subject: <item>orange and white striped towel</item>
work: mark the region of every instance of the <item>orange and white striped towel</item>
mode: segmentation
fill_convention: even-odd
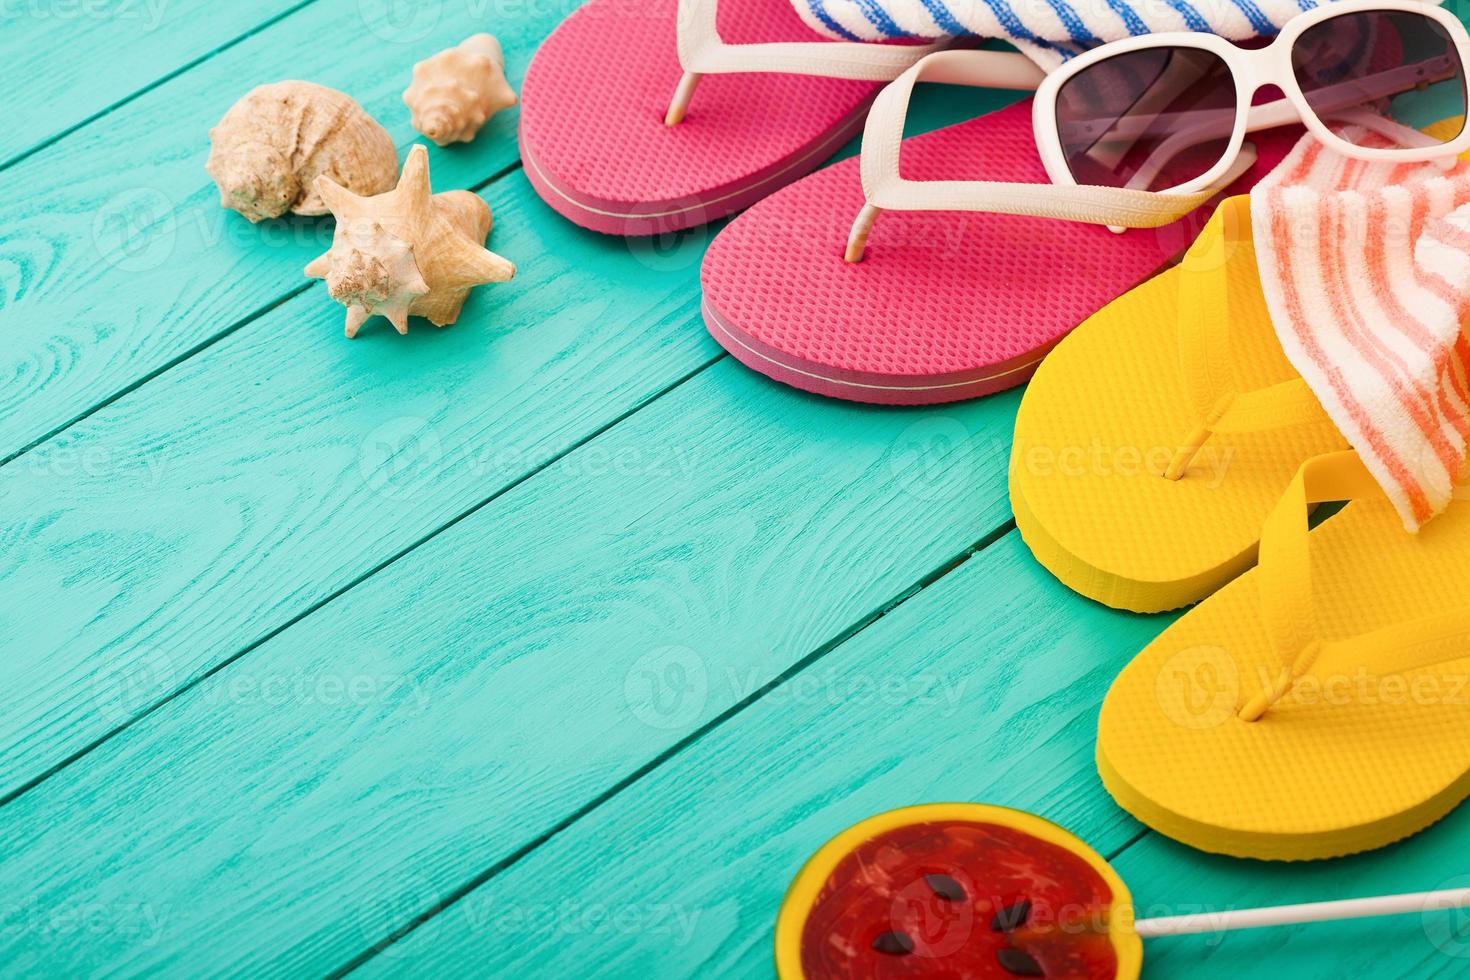
[[[1470,349],[1463,328],[1470,305],[1470,164],[1461,159],[1449,170],[1436,163],[1410,164],[1368,163],[1343,156],[1307,135],[1275,171],[1251,192],[1253,231],[1264,294],[1284,352],[1392,499],[1409,530],[1415,531],[1450,503],[1466,456],[1470,414]],[[1362,133],[1345,134],[1362,144]]]

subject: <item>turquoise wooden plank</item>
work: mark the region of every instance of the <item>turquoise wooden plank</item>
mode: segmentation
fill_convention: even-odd
[[[460,324],[439,335],[421,324],[405,339],[378,325],[353,343],[341,339],[342,312],[317,286],[0,470],[0,539],[12,545],[0,558],[0,625],[9,626],[15,652],[0,660],[0,799],[19,790],[182,685],[281,626],[717,355],[698,322],[697,266],[707,233],[685,236],[670,247],[598,237],[566,225],[535,198],[519,175],[491,195],[500,220],[491,245],[522,264],[517,281],[477,292]],[[921,112],[921,122],[942,122],[953,109],[941,101]],[[43,621],[29,614],[40,605],[58,610]]]
[[[1169,915],[1470,886],[1470,869],[1463,858],[1470,846],[1470,809],[1462,807],[1439,824],[1399,844],[1374,852],[1338,860],[1293,864],[1238,860],[1197,852],[1152,833],[1123,853],[1114,864],[1133,892],[1141,914]],[[1463,913],[1438,911],[1398,918],[1250,931],[1211,937],[1152,939],[1145,948],[1149,976],[1229,980],[1268,972],[1279,977],[1336,979],[1347,977],[1462,977],[1470,975],[1470,936]]]
[[[0,797],[15,791],[181,686],[343,588],[718,355],[698,320],[697,263],[703,236],[688,239],[686,251],[660,258],[575,229],[551,215],[519,173],[492,186],[488,198],[499,219],[491,244],[521,264],[516,281],[475,292],[458,324],[441,332],[419,321],[405,338],[378,320],[352,342],[341,336],[344,312],[318,285],[0,470],[0,741]]]
[[[102,0],[90,3],[19,0],[0,6],[0,64],[6,65],[5,126],[0,131],[0,169],[81,125],[96,121],[110,109],[165,79],[183,71],[271,21],[287,16],[314,0],[257,0],[251,3],[220,3],[213,0]]]
[[[1094,773],[1092,747],[1098,705],[1118,665],[1149,640],[1167,620],[1120,614],[1067,593],[1036,564],[1013,531],[581,820],[366,963],[361,976],[566,976],[579,974],[579,964],[596,963],[604,976],[769,976],[774,922],[784,890],[803,862],[831,836],[868,815],[919,802],[977,800],[1028,809],[1062,822],[1104,852],[1118,849],[1139,827],[1110,803]]]
[[[0,810],[0,889],[28,896],[35,927],[0,931],[0,959],[18,971],[322,973],[355,955],[390,927],[534,838],[809,653],[863,622],[1005,521],[1006,433],[1018,398],[1013,394],[941,410],[897,412],[822,401],[780,388],[726,358],[215,674]],[[298,508],[364,505],[376,488],[302,481],[289,488]],[[681,668],[704,677],[700,696],[674,704],[651,696],[644,679]],[[58,910],[98,908],[107,925],[71,943],[43,926]],[[179,561],[189,549],[152,549],[142,540],[135,561]],[[215,494],[243,518],[253,507],[226,485]],[[413,493],[396,504],[402,519],[427,501]],[[232,561],[269,562],[260,546]],[[229,415],[214,427],[249,431]],[[151,914],[165,920],[156,931],[138,924]],[[394,519],[363,514],[362,527]],[[248,452],[268,453],[268,437]]]
[[[11,169],[7,175],[14,189],[0,241],[0,333],[8,352],[0,378],[0,461],[14,454],[304,286],[303,266],[331,243],[330,220],[291,219],[255,226],[219,207],[217,191],[203,168],[209,151],[208,131],[239,96],[257,84],[296,76],[350,91],[404,145],[415,140],[401,96],[416,60],[486,25],[474,19],[442,16],[425,32],[391,33],[393,0],[320,0],[120,109]],[[472,145],[431,151],[434,181],[442,189],[473,186],[516,162],[515,111],[499,114]],[[497,23],[513,76],[518,79],[534,49],[562,12],[542,5]]]

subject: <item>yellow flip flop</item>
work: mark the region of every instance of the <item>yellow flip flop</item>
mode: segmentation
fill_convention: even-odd
[[[1162,611],[1196,602],[1254,564],[1261,524],[1304,460],[1347,445],[1285,356],[1276,338],[1258,279],[1247,196],[1224,201],[1181,263],[1132,290],[1083,323],[1048,356],[1022,399],[1016,426],[1010,478],[1011,500],[1019,530],[1038,560],[1071,589],[1105,604],[1141,612]]]
[[[1235,856],[1282,860],[1327,858],[1379,847],[1422,830],[1457,806],[1470,792],[1470,499],[1457,499],[1415,536],[1405,531],[1400,517],[1355,453],[1338,451],[1305,463],[1263,526],[1259,564],[1180,619],[1137,656],[1114,682],[1100,713],[1096,760],[1104,784],[1120,805],[1149,826],[1192,847]],[[1353,500],[1314,531],[1307,531],[1307,512],[1314,501]]]

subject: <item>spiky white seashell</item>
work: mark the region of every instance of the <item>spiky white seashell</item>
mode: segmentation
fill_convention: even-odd
[[[258,86],[236,102],[210,133],[212,149],[205,167],[221,191],[221,204],[256,222],[291,212],[304,215],[324,215],[328,209],[316,190],[316,179],[324,175],[357,194],[376,195],[393,187],[398,170],[396,146],[390,136],[360,105],[344,93],[308,82],[288,81]]]
[[[471,288],[485,283],[509,281],[515,274],[515,265],[483,247],[493,222],[489,206],[475,194],[457,190],[435,195],[431,191],[426,147],[417,144],[411,151],[395,189],[370,198],[357,195],[324,176],[318,179],[318,189],[337,221],[332,248],[307,266],[306,275],[327,280],[329,295],[348,308],[346,334],[351,339],[370,316],[388,317],[400,334],[407,334],[409,315],[425,316],[438,327],[455,323]]]
[[[441,147],[456,142],[470,142],[495,113],[516,104],[517,96],[505,78],[505,59],[498,39],[482,32],[471,37],[460,44],[415,65],[412,84],[404,93],[403,99],[412,112],[412,126]]]

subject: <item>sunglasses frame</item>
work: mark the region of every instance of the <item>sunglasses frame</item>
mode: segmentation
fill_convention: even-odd
[[[1035,95],[1033,121],[1038,148],[1049,176],[1055,185],[1081,186],[1072,173],[1063,149],[1055,103],[1064,85],[1088,68],[1125,53],[1156,48],[1196,48],[1217,54],[1228,67],[1236,86],[1236,118],[1227,148],[1213,168],[1183,184],[1157,190],[1162,193],[1192,193],[1206,190],[1231,178],[1249,132],[1299,120],[1320,141],[1347,156],[1366,161],[1417,162],[1458,156],[1470,150],[1470,119],[1453,141],[1433,146],[1390,148],[1362,148],[1333,133],[1312,108],[1302,91],[1292,66],[1292,52],[1302,33],[1334,17],[1370,12],[1403,12],[1419,14],[1444,26],[1458,53],[1463,81],[1470,86],[1470,33],[1459,19],[1439,5],[1418,0],[1334,0],[1290,19],[1270,45],[1255,49],[1243,48],[1215,34],[1176,32],[1137,36],[1102,45],[1072,59],[1043,80]],[[1276,85],[1286,99],[1252,107],[1253,96],[1267,85]],[[1294,117],[1281,115],[1285,108],[1294,109]],[[1251,126],[1252,109],[1257,113],[1256,125]]]

